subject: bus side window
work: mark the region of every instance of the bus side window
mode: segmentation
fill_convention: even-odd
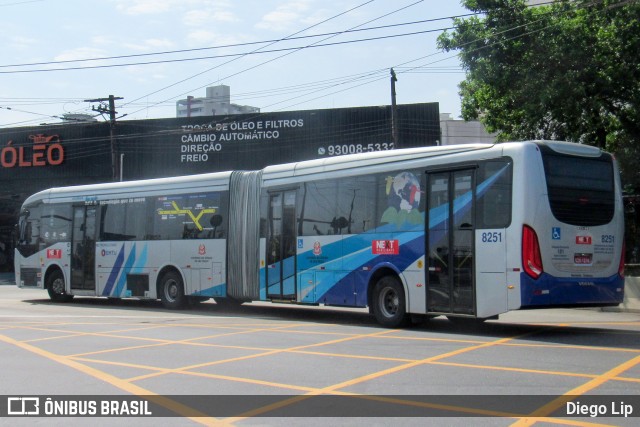
[[[376,215],[376,176],[370,175],[363,175],[339,181],[338,209],[340,215],[338,219],[343,218],[342,234],[351,234],[362,233],[374,228],[377,224]]]
[[[477,228],[503,228],[508,227],[511,222],[512,194],[512,163],[505,158],[504,160],[489,161],[481,163],[478,172],[476,187],[477,208],[476,215],[476,220]]]
[[[301,236],[331,235],[339,232],[337,220],[341,215],[338,209],[338,180],[334,179],[329,179],[320,181],[313,181],[305,183],[302,191],[299,214],[297,219],[298,225],[298,234]]]

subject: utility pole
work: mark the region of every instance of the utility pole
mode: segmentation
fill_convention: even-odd
[[[105,113],[109,113],[110,133],[111,154],[112,160],[111,159],[112,168],[112,177],[113,181],[122,180],[120,169],[120,162],[118,154],[117,143],[115,137],[116,114],[115,107],[115,100],[120,100],[124,98],[120,97],[116,97],[110,94],[108,98],[102,98],[86,100],[84,102],[100,102],[100,107],[92,107],[92,110],[104,115]],[[108,109],[103,103],[108,101]]]
[[[391,119],[392,135],[392,139],[395,149],[400,148],[398,144],[398,133],[397,112],[396,95],[395,82],[397,81],[397,77],[392,67],[390,70],[391,80],[391,98],[392,104]]]

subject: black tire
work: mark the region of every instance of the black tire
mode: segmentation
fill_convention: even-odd
[[[404,327],[410,324],[411,319],[406,310],[406,300],[404,290],[402,285],[396,277],[392,276],[384,276],[378,280],[374,288],[373,299],[373,312],[378,323],[385,327],[394,328]]]
[[[159,296],[164,307],[170,309],[176,309],[183,308],[187,300],[184,294],[184,286],[182,278],[179,273],[173,271],[169,271],[162,276],[158,290]]]
[[[65,286],[65,282],[64,277],[61,271],[55,270],[48,275],[46,281],[46,287],[51,300],[57,302],[70,302],[74,296],[66,293]]]

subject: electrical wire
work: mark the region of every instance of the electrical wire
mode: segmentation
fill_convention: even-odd
[[[348,10],[335,15],[320,22],[307,27],[277,41],[275,41],[248,53],[256,52],[273,45],[281,41],[287,40],[288,38],[296,36],[301,33],[315,27],[358,9],[372,2],[374,0],[370,0],[360,4]],[[245,56],[240,56],[193,75],[143,96],[137,98],[130,102],[135,102],[185,82],[216,69],[233,62],[244,57]],[[138,112],[143,110],[137,110],[134,114]],[[125,102],[125,106],[129,104]]]
[[[186,53],[226,48],[235,47],[240,47],[284,41],[282,39],[273,39],[269,40],[230,44],[197,48],[175,50],[136,54],[110,56],[104,57],[42,62],[37,62],[17,64],[10,64],[0,65],[0,69],[43,65],[57,65],[69,63],[104,61],[116,59],[122,59],[166,55],[170,55],[180,53]],[[476,15],[475,13],[446,17],[421,20],[380,26],[349,30],[342,32],[335,32],[316,34],[304,36],[289,37],[285,40],[299,40],[334,35],[368,31],[412,25],[420,24]],[[138,65],[138,63],[122,64],[123,65]],[[220,56],[213,56],[208,58],[222,57]],[[148,62],[151,64],[159,62]]]
[[[398,70],[399,74],[408,73],[412,73],[425,72],[424,69],[435,62],[419,66],[404,69],[400,69],[400,66],[395,66]],[[327,85],[323,86],[323,89],[315,89],[316,83],[309,83],[309,88],[313,88],[315,91],[308,93],[311,94],[316,93],[322,90],[326,90],[336,86]],[[146,109],[154,108],[161,105],[165,104],[169,102],[169,100],[165,100],[167,101],[156,102],[152,105],[146,104],[145,108],[137,111],[136,112]],[[343,91],[352,89],[356,87],[363,85],[359,83],[359,85],[344,89],[337,92],[333,92],[324,96],[330,96]],[[139,105],[134,101],[138,101],[145,97],[142,97],[130,102],[125,105],[134,106]],[[23,121],[2,125],[0,126],[8,126],[30,122],[33,121]],[[30,112],[26,112],[29,113],[54,118],[58,118],[58,116],[52,116],[44,114]],[[297,104],[293,104],[293,106],[298,105],[305,102],[309,102],[316,99],[322,98],[323,96],[313,98]],[[276,105],[292,100],[292,97],[290,99],[273,104],[262,108],[267,108],[272,105]],[[371,75],[371,73],[362,73],[361,79],[365,78]],[[303,91],[304,85],[299,85],[300,87],[294,90],[297,91]],[[409,61],[403,64],[405,64],[426,58],[424,57],[415,60]],[[450,59],[456,58],[457,55],[450,57],[446,58],[442,61]],[[447,18],[437,18],[433,20],[449,19],[452,17]],[[363,83],[366,84],[372,83],[377,80],[374,80]],[[344,85],[348,83],[348,80],[339,84]],[[265,97],[270,96],[265,94],[260,97]],[[475,15],[476,14],[468,14],[463,16]],[[275,89],[276,93],[273,94],[275,95],[277,94],[278,89]],[[80,101],[78,100],[71,100],[71,102]],[[544,4],[549,4],[554,2],[548,2]],[[24,98],[27,99],[35,99],[33,98]],[[397,25],[404,25],[402,24],[394,24]],[[348,31],[354,31],[352,30],[345,30]],[[441,61],[435,61],[440,63]],[[382,72],[379,69],[378,72]],[[357,79],[353,80],[357,82]],[[434,56],[432,55],[426,55],[429,56]],[[509,31],[508,29],[504,31]],[[283,38],[279,40],[284,40]],[[379,80],[383,79],[381,77]],[[296,97],[296,99],[301,97]],[[5,109],[8,107],[4,107]]]
[[[474,15],[473,13],[471,14],[458,15],[450,17],[437,18],[406,23],[394,24],[382,26],[365,28],[359,29],[358,27],[366,24],[362,24],[351,29],[336,33],[325,33],[333,36],[339,34],[343,34],[358,31],[367,31],[373,29],[396,27],[402,25],[408,25],[425,22],[432,22],[451,19],[455,17],[461,17]],[[344,12],[312,26],[306,28],[286,38],[276,40],[276,42],[288,39],[295,39],[294,35],[300,33],[320,24],[328,21],[336,17],[369,3],[368,1],[346,12]],[[152,105],[146,104],[144,108],[135,112],[154,107],[169,102],[169,99],[164,101],[156,102]],[[126,103],[125,106],[132,105],[137,101],[156,93],[148,94],[133,101]],[[387,16],[398,11],[414,5],[418,2],[412,4],[382,16]],[[367,22],[372,22],[382,17],[377,18]],[[163,90],[176,84],[174,84],[160,90]],[[383,36],[383,38],[390,37],[394,37],[392,36]],[[433,31],[442,31],[442,29],[437,30],[430,30]],[[227,61],[224,65],[233,61]],[[316,37],[320,35],[315,35],[312,37]],[[350,42],[346,42],[341,42],[342,44]],[[56,116],[51,116],[52,118],[56,118]],[[234,94],[234,98],[238,96]],[[276,60],[274,58],[270,61]],[[186,79],[182,81],[188,80]]]
[[[235,57],[243,57],[251,55],[275,53],[291,51],[298,51],[302,49],[325,47],[389,39],[443,31],[453,27],[411,32],[352,40],[303,46],[247,52],[245,53],[235,53],[207,56],[153,61],[112,64],[59,68],[45,68],[22,70],[18,70],[0,71],[0,74],[46,73],[51,72],[114,68],[132,66],[138,66],[159,64],[188,62],[213,59]]]

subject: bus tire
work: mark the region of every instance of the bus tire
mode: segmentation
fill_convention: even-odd
[[[55,270],[50,273],[47,277],[46,286],[49,296],[52,301],[59,302],[70,302],[74,296],[66,293],[64,277],[60,270]]]
[[[161,301],[164,307],[170,309],[178,309],[183,307],[186,303],[187,299],[184,293],[184,285],[180,274],[175,271],[167,271],[162,277],[159,284],[159,292]]]
[[[383,326],[391,328],[398,328],[406,326],[410,323],[411,318],[406,311],[406,300],[404,290],[402,285],[396,277],[387,275],[380,278],[377,282],[374,288],[373,301],[373,312],[377,322]]]

